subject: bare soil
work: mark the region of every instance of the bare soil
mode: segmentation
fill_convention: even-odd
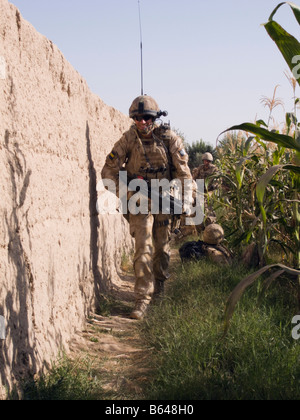
[[[120,277],[120,282],[112,291],[108,301],[107,314],[103,315],[92,314],[87,321],[85,330],[77,336],[73,342],[71,356],[76,358],[89,357],[93,362],[93,366],[104,392],[104,399],[125,400],[140,400],[145,397],[144,392],[151,379],[152,368],[150,363],[152,358],[154,349],[146,346],[139,333],[141,322],[128,318],[134,306],[134,278],[132,267],[128,266]],[[178,251],[172,247],[171,252],[171,272],[173,264],[180,260]]]
[[[151,370],[149,366],[149,360],[151,360],[151,349],[146,348],[139,335],[139,330],[140,322],[129,318],[129,315],[134,305],[134,279],[133,275],[122,275],[120,284],[117,289],[113,290],[108,299],[108,312],[105,316],[94,314],[87,320],[85,330],[78,334],[71,347],[71,357],[78,359],[87,357],[91,360],[94,372],[100,382],[105,399],[125,400],[129,399],[138,400],[143,399],[145,386],[149,383]]]

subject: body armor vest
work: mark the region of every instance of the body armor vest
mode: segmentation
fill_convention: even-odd
[[[148,139],[141,139],[136,131],[134,130],[136,137],[136,141],[132,143],[134,146],[128,155],[125,167],[128,173],[128,176],[132,178],[141,177],[146,180],[159,179],[157,180],[166,179],[171,180],[171,168],[169,151],[166,142],[166,136],[165,139],[161,127],[154,130],[152,138]]]

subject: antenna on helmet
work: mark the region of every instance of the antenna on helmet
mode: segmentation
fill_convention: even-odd
[[[143,47],[142,30],[142,26],[141,13],[140,0],[138,0],[139,17],[140,33],[140,43],[141,61],[141,94],[143,97],[144,93],[144,88],[143,83],[144,85],[143,78]]]

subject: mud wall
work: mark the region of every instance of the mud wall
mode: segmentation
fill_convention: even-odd
[[[118,270],[122,251],[131,248],[132,244],[126,223],[121,216],[98,216],[96,209],[97,193],[96,188],[104,161],[113,144],[130,123],[128,118],[116,110],[105,105],[102,100],[90,91],[86,82],[63,56],[56,45],[36,31],[7,0],[0,0],[0,189],[1,196],[0,207],[0,318],[5,320],[5,339],[0,340],[0,389],[9,388],[29,371],[35,373],[47,362],[56,357],[61,348],[67,348],[74,332],[83,327],[85,319],[100,293],[105,292],[118,277]]]

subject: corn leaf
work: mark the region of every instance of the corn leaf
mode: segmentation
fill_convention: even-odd
[[[271,14],[269,18],[269,21],[272,21],[274,16],[279,8],[283,5],[286,4],[288,4],[291,8],[294,14],[296,19],[300,26],[300,7],[297,5],[291,2],[281,2],[281,3],[277,5],[273,12]]]
[[[238,184],[239,189],[241,189],[243,182],[245,170],[244,166],[246,162],[246,161],[250,159],[249,157],[244,157],[237,163],[236,170],[236,177]]]
[[[269,288],[273,281],[277,279],[279,277],[284,274],[285,271],[283,270],[280,270],[276,271],[272,274],[265,280],[263,285],[261,294],[265,293]]]
[[[235,288],[231,294],[226,304],[225,315],[225,322],[224,335],[226,335],[228,331],[231,318],[232,318],[235,308],[238,302],[244,293],[246,289],[250,286],[263,274],[267,271],[275,267],[279,268],[281,272],[280,275],[284,272],[294,276],[300,276],[300,271],[298,270],[292,269],[288,267],[281,264],[275,264],[269,265],[264,267],[248,276],[239,283]],[[267,285],[278,276],[274,273],[271,278],[267,279]]]
[[[263,202],[266,187],[272,179],[276,172],[283,169],[284,170],[288,170],[297,174],[300,174],[300,166],[292,165],[276,165],[270,168],[269,168],[267,172],[263,175],[261,177],[257,184],[256,191],[257,198],[260,204],[264,203]]]
[[[300,153],[300,138],[296,139],[292,137],[285,135],[269,131],[252,123],[241,123],[243,124],[233,126],[220,134],[219,137],[223,134],[229,131],[244,131],[249,132],[260,138],[265,141],[269,141],[277,144],[280,146],[298,151]]]
[[[300,175],[300,166],[294,165],[285,165],[284,164],[283,169],[291,170],[290,171],[296,174]]]
[[[249,137],[246,142],[244,147],[243,148],[243,152],[242,152],[244,157],[246,157],[248,153],[254,139],[253,135],[252,137]]]
[[[272,19],[277,11],[282,5],[287,4],[290,6],[299,25],[300,25],[300,7],[290,2],[282,2],[276,7],[270,16],[269,21],[264,25],[266,30],[271,38],[276,44],[288,65],[291,71],[293,72],[296,64],[293,58],[300,55],[300,44],[298,40],[286,31],[276,22]],[[299,85],[300,85],[300,78],[296,78]]]
[[[263,175],[262,175],[257,184],[256,189],[256,194],[259,204],[264,224],[266,225],[267,221],[267,217],[265,207],[264,209],[263,202],[265,193],[267,186],[270,182],[276,173],[280,170],[289,170],[295,173],[300,173],[300,166],[292,165],[276,165],[270,168],[269,168],[267,172]]]
[[[289,67],[292,72],[294,71],[295,65],[294,57],[300,56],[300,45],[299,41],[282,28],[278,23],[274,21],[270,21],[264,25],[266,30],[271,38],[275,42],[277,46],[284,58]],[[297,79],[298,84],[300,84],[300,78]]]
[[[279,169],[282,169],[283,165],[277,165],[268,169],[268,171],[263,175],[261,177],[257,185],[256,189],[256,193],[259,204],[263,204],[264,197],[266,188],[269,183],[273,177]]]

